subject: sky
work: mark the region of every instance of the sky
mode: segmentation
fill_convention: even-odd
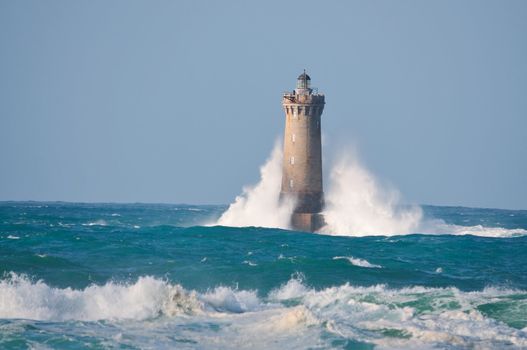
[[[336,156],[354,149],[364,163],[381,182],[398,188],[407,203],[521,209],[527,209],[527,0],[364,1],[74,1],[0,0],[0,200],[54,200],[84,202],[151,202],[205,204],[228,204],[245,185],[257,183],[260,167],[283,132],[284,120],[280,94],[294,88],[296,77],[306,68],[315,86],[327,96],[322,124],[325,178]]]

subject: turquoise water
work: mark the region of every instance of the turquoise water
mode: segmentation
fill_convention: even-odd
[[[394,236],[340,237],[255,227],[238,228],[211,226],[226,208],[222,206],[157,205],[153,204],[87,204],[20,202],[1,202],[0,207],[0,338],[0,348],[300,348],[365,348],[527,348],[527,211],[424,206],[425,219],[437,225],[439,234],[415,234]]]

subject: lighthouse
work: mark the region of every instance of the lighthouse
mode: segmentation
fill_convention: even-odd
[[[321,117],[325,103],[325,96],[311,87],[311,78],[304,71],[297,79],[296,90],[283,94],[282,103],[285,113],[285,127],[283,147],[283,165],[281,189],[281,198],[294,198],[296,205],[290,221],[292,228],[303,231],[314,232],[323,226],[324,222],[321,212],[324,206],[322,169],[321,134]]]

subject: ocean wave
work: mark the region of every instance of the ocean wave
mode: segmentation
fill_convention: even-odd
[[[363,236],[387,236],[417,234],[435,234],[472,235],[487,237],[502,237],[507,238],[527,235],[527,230],[522,228],[487,227],[482,225],[470,226],[453,225],[439,219],[430,219],[425,217],[423,208],[418,205],[402,205],[399,191],[378,181],[375,175],[362,165],[355,151],[349,151],[338,160],[331,170],[328,190],[325,196],[326,205],[322,214],[326,224],[317,233],[329,235],[358,237]],[[290,218],[295,206],[294,201],[280,201],[280,193],[282,173],[282,160],[281,145],[277,142],[269,158],[260,170],[261,177],[259,183],[252,187],[245,187],[243,191],[220,217],[215,224],[225,226],[246,227],[253,226],[290,229]]]
[[[244,312],[255,307],[257,298],[255,292],[234,290],[224,287],[218,287],[204,294],[185,290],[181,285],[175,284],[149,276],[141,277],[134,283],[121,283],[109,282],[104,285],[92,285],[82,290],[67,288],[62,289],[49,286],[41,280],[33,281],[25,275],[10,273],[7,277],[0,281],[0,318],[17,318],[39,320],[61,321],[68,320],[80,320],[84,321],[133,319],[138,320],[153,318],[163,315],[199,314],[208,311]]]
[[[172,209],[175,211],[186,211],[201,212],[205,211],[204,209],[191,207],[177,207]]]
[[[301,280],[292,279],[278,289],[271,292],[269,296],[270,300],[283,303],[292,300],[306,307],[318,321],[326,325],[325,330],[340,337],[372,343],[382,348],[425,348],[447,344],[465,348],[477,346],[500,348],[504,346],[521,347],[527,346],[527,340],[525,311],[527,310],[527,291],[493,288],[486,288],[482,291],[464,292],[454,287],[443,288],[412,287],[397,289],[391,289],[383,285],[367,287],[358,287],[347,284],[316,291],[306,287]],[[491,312],[493,304],[497,309],[503,308],[506,302],[510,302],[507,312]],[[516,328],[509,326],[515,324]]]
[[[108,225],[107,221],[106,221],[102,219],[98,219],[100,220],[92,221],[87,223],[83,223],[82,226],[106,226]]]
[[[351,256],[350,257],[342,256],[336,256],[332,258],[334,259],[332,260],[348,260],[352,265],[360,267],[371,268],[382,268],[382,266],[374,264],[372,264],[366,260],[365,259],[355,258]]]
[[[388,348],[422,348],[448,344],[460,347],[527,347],[527,320],[525,316],[527,308],[527,291],[495,288],[489,287],[479,291],[465,292],[453,287],[443,288],[413,287],[394,289],[381,285],[362,287],[347,284],[318,290],[308,287],[299,277],[293,278],[264,297],[259,297],[257,291],[235,289],[223,286],[213,288],[203,293],[186,289],[179,285],[149,276],[141,277],[133,284],[109,282],[101,286],[93,285],[81,290],[49,287],[44,281],[31,281],[28,277],[12,273],[0,281],[0,318],[57,321],[133,320],[138,321],[166,317],[179,317],[181,321],[194,324],[214,322],[223,325],[214,334],[227,337],[234,344],[242,344],[249,336],[253,342],[260,336],[263,345],[267,339],[292,334],[299,339],[308,332],[320,345],[323,333],[335,339],[352,339]],[[195,334],[196,341],[207,344],[203,334]]]
[[[322,228],[318,233],[324,235],[346,236],[351,237],[376,236],[395,236],[415,234],[438,235],[458,235],[456,236],[469,235],[493,238],[509,238],[525,236],[527,235],[527,230],[522,228],[487,227],[482,225],[466,226],[445,223],[445,221],[438,219],[434,219],[432,220],[425,220],[419,224],[419,226],[412,230],[408,231],[393,232],[387,231],[388,232],[378,231],[375,233],[367,231],[347,231],[343,230],[336,233],[333,231],[326,231]]]
[[[422,221],[419,230],[420,233],[441,234],[464,235],[471,235],[484,237],[507,238],[523,236],[527,235],[527,230],[522,228],[516,228],[490,227],[481,225],[469,226],[465,226],[445,223],[445,221],[438,219]]]

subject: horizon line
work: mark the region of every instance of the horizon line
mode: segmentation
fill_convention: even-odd
[[[172,205],[195,206],[223,206],[228,207],[230,203],[226,204],[212,203],[206,203],[196,204],[180,202],[179,203],[163,202],[145,202],[137,201],[133,202],[107,201],[109,202],[101,201],[76,201],[54,200],[0,200],[0,204],[11,203],[55,203],[78,204],[84,204],[123,205],[135,205],[139,204],[148,205]],[[494,210],[517,211],[527,211],[527,209],[509,208],[485,207],[458,205],[421,204],[402,204],[399,206],[409,206],[416,205],[422,207],[436,207],[459,208],[475,209]]]

